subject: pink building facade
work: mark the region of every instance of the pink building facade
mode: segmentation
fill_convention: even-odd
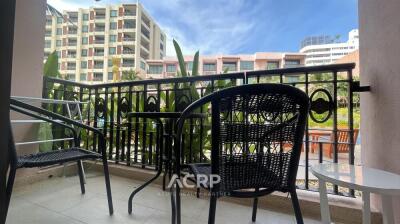
[[[226,55],[204,56],[200,56],[199,61],[199,75],[210,75],[223,73],[226,69],[229,72],[238,72],[258,70],[262,70],[293,67],[304,66],[305,54],[299,53],[282,53],[258,52],[258,53],[246,55]],[[179,66],[177,58],[173,57],[165,57],[161,60],[147,60],[147,69],[146,78],[148,79],[167,78],[176,77],[177,73],[179,70]],[[186,68],[191,74],[193,62],[193,56],[185,56]]]

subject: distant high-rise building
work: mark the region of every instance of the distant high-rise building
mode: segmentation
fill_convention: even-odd
[[[268,52],[258,52],[254,54],[238,55],[226,55],[204,56],[200,56],[199,59],[198,71],[200,75],[211,75],[223,73],[226,69],[229,72],[240,72],[258,70],[263,70],[304,66],[305,55],[301,53],[290,53]],[[161,60],[147,60],[148,68],[146,78],[165,78],[176,77],[179,68],[178,59],[175,57],[166,57]],[[193,56],[185,56],[184,58],[187,70],[191,73],[193,64]]]
[[[300,52],[306,54],[305,66],[330,64],[335,63],[336,60],[352,52],[356,51],[359,47],[359,40],[358,29],[354,29],[349,32],[348,39],[346,42],[340,42],[338,37],[324,36],[306,37],[301,43],[301,47]]]
[[[164,33],[156,23],[144,9],[141,4],[121,4],[104,7],[92,7],[88,9],[80,9],[77,11],[63,11],[64,18],[51,15],[46,15],[45,54],[45,59],[50,52],[57,51],[59,58],[59,71],[68,79],[76,81],[92,81],[105,82],[113,80],[113,60],[115,57],[119,68],[118,79],[122,72],[132,70],[137,71],[144,75],[146,68],[146,60],[151,59],[161,59],[165,56],[166,48],[166,37]]]

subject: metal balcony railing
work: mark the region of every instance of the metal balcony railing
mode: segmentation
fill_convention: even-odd
[[[82,111],[86,111],[85,120],[88,124],[101,129],[107,137],[108,158],[118,164],[143,168],[156,169],[156,157],[160,147],[157,143],[156,136],[160,136],[158,131],[149,120],[144,120],[137,118],[127,119],[127,113],[133,111],[139,112],[152,108],[158,111],[177,111],[178,97],[185,93],[185,99],[197,99],[218,90],[231,86],[256,83],[279,83],[297,87],[308,94],[311,104],[308,122],[304,137],[304,141],[299,169],[297,186],[302,189],[317,191],[319,182],[309,173],[309,168],[312,164],[325,163],[342,163],[353,164],[361,158],[356,148],[359,125],[359,92],[366,89],[359,86],[359,82],[355,81],[352,74],[355,64],[335,64],[331,65],[254,71],[223,74],[202,75],[191,77],[167,78],[91,85],[52,78],[44,77],[43,92],[55,92],[59,94],[48,94],[59,99],[77,99],[94,102],[85,106]],[[209,136],[210,120],[193,119],[183,138],[183,143],[187,149],[180,159],[183,163],[194,162],[207,162],[210,154],[209,143],[211,136]],[[89,134],[81,135],[85,142],[84,147],[90,150],[97,150],[98,142],[96,137]],[[333,186],[329,186],[329,191],[334,194],[354,196],[354,191]],[[323,131],[329,133],[324,141],[315,134]],[[123,67],[135,65],[132,63],[122,63]],[[343,138],[343,133],[347,133],[348,138]],[[132,124],[127,128],[126,123]],[[182,94],[176,94],[178,90]]]
[[[128,42],[135,41],[135,38],[129,37],[124,37],[123,40]]]

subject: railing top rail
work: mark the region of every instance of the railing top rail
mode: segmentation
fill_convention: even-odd
[[[297,67],[280,69],[262,70],[252,71],[246,72],[247,77],[252,76],[265,75],[272,74],[270,75],[283,74],[291,74],[306,73],[325,72],[334,71],[338,72],[351,70],[355,68],[355,63],[345,63],[341,64],[337,64],[323,65],[317,66]]]
[[[114,83],[108,83],[92,84],[82,83],[50,77],[45,77],[45,79],[51,81],[62,84],[68,84],[80,87],[91,88],[100,88],[113,87],[130,86],[162,84],[175,83],[189,82],[202,81],[219,80],[230,79],[242,79],[255,76],[262,75],[292,74],[304,73],[327,72],[336,72],[347,71],[351,70],[355,68],[355,63],[345,63],[343,64],[336,64],[316,66],[299,67],[291,68],[287,68],[267,70],[262,70],[243,72],[231,73],[223,74],[203,75],[187,77],[179,77],[147,80],[131,81],[120,82]]]

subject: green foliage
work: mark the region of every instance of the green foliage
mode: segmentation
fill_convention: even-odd
[[[141,80],[141,78],[137,75],[140,73],[131,69],[128,71],[123,71],[122,74],[121,80],[124,81],[130,81]]]
[[[60,74],[58,70],[58,56],[56,51],[53,51],[48,57],[44,65],[43,72],[44,76],[49,77],[53,77],[60,78]]]

